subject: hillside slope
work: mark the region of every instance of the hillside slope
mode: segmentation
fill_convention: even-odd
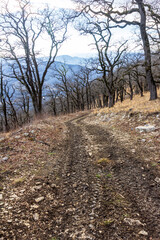
[[[36,121],[17,130],[7,133],[0,134],[0,209],[0,239],[34,239],[50,240],[79,239],[100,239],[112,240],[125,239],[156,240],[160,239],[160,165],[160,99],[150,102],[145,100],[148,96],[142,98],[137,97],[131,102],[127,100],[122,104],[118,104],[112,109],[98,109],[91,112],[85,112],[54,118],[50,117]]]

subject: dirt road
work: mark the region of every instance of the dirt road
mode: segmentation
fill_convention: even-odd
[[[30,218],[30,229],[18,226],[14,227],[16,231],[11,231],[13,226],[9,226],[2,234],[0,239],[23,239],[64,240],[76,240],[80,239],[89,240],[142,240],[160,240],[160,184],[154,180],[159,177],[156,172],[145,163],[141,158],[141,153],[133,153],[123,145],[105,128],[99,125],[91,125],[85,115],[66,122],[67,130],[66,137],[62,143],[54,150],[56,153],[56,163],[49,162],[46,166],[46,177],[42,180],[38,179],[38,184],[45,187],[39,190],[39,195],[48,196],[40,203],[40,208],[36,209],[38,213],[37,218],[32,225],[33,219]],[[22,211],[28,213],[29,205],[33,205],[33,200],[35,197],[32,192],[28,191],[27,198],[27,205],[24,206],[22,198],[18,201]],[[8,238],[4,233],[8,231]]]
[[[95,126],[88,124],[84,121],[85,117],[79,119],[73,120],[67,123],[68,131],[66,142],[62,147],[62,155],[58,164],[61,166],[59,174],[62,178],[61,185],[61,192],[59,197],[63,202],[64,206],[58,214],[61,220],[57,228],[56,235],[58,239],[104,239],[108,240],[115,239],[160,239],[160,186],[154,180],[156,177],[152,171],[144,164],[138,156],[132,154],[123,146],[113,138],[107,130],[99,126]]]

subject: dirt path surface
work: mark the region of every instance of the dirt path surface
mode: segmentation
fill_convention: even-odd
[[[67,121],[65,132],[66,136],[64,140],[53,149],[54,155],[45,165],[43,170],[39,176],[32,179],[29,185],[19,199],[15,199],[16,204],[10,209],[14,215],[12,221],[6,223],[4,216],[2,222],[3,227],[0,236],[0,240],[9,239],[36,240],[40,239],[53,240],[76,240],[80,239],[91,240],[160,240],[160,190],[159,175],[158,171],[148,165],[141,157],[141,150],[134,153],[114,136],[108,129],[99,124],[93,125],[87,115],[86,115]]]

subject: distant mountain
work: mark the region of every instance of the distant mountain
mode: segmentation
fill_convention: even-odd
[[[67,76],[69,77],[74,73],[72,72],[77,72],[81,69],[82,65],[82,59],[81,59],[77,57],[77,59],[69,56],[60,56],[61,57],[57,57],[56,60],[51,66],[48,70],[46,77],[45,84],[45,85],[52,84],[56,81],[55,75],[56,71],[55,69],[57,69],[61,68],[62,65],[65,65],[65,67],[67,70]],[[47,58],[40,58],[37,60],[40,74],[41,75],[43,74],[45,67],[47,63]],[[3,62],[3,73],[6,75],[11,75],[13,76],[11,67],[5,62]],[[3,79],[8,81],[10,85],[15,85],[19,84],[17,80],[16,79],[7,77]],[[84,60],[83,58],[83,62],[84,64]],[[17,66],[17,70],[18,72],[18,68]],[[11,62],[10,63],[11,65]]]
[[[75,73],[79,71],[80,71],[81,67],[82,67],[81,65],[71,64],[66,63],[58,61],[55,61],[55,62],[50,68],[47,73],[46,78],[45,85],[49,85],[54,83],[55,81],[56,83],[56,76],[55,78],[56,70],[54,69],[60,69],[63,64],[64,67],[64,64],[67,71],[67,75],[68,77],[72,77],[74,71]]]
[[[72,57],[68,55],[60,55],[62,56],[57,56],[56,59],[56,61],[67,64],[73,65],[77,65],[84,66],[85,64],[86,58],[76,57]]]
[[[63,56],[58,56],[56,57],[56,61],[52,64],[48,71],[45,80],[45,84],[43,85],[51,85],[56,82],[56,78],[55,76],[56,70],[54,69],[58,69],[63,65],[65,65],[65,67],[67,70],[67,76],[70,77],[73,75],[73,72],[77,72],[81,70],[81,68],[85,66],[86,60],[86,58],[76,57],[72,57],[68,55],[61,55]],[[42,75],[48,60],[47,57],[43,57],[37,59],[40,75]],[[12,75],[12,71],[10,66],[5,62],[3,62],[3,70],[4,74],[8,75]],[[12,78],[7,78],[7,81],[8,79],[10,85],[19,85],[19,83],[16,79]],[[92,72],[91,80],[92,79],[93,79],[97,76],[96,72]],[[23,65],[23,61],[22,59],[22,63]],[[14,62],[9,62],[12,63]],[[18,68],[17,69],[18,71]]]

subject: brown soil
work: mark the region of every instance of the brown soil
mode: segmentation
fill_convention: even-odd
[[[16,173],[13,162],[1,163],[3,167],[0,174],[2,185],[1,190],[3,197],[0,206],[2,210],[0,224],[0,240],[9,240],[13,239],[20,240],[68,240],[72,239],[99,240],[160,240],[160,184],[158,179],[160,179],[159,162],[159,140],[157,132],[151,136],[153,141],[141,142],[143,138],[148,139],[149,133],[141,135],[133,130],[130,130],[130,120],[127,118],[117,121],[121,118],[121,114],[112,116],[112,123],[99,121],[101,120],[93,114],[86,113],[65,119],[61,122],[53,122],[54,129],[51,128],[52,123],[50,122],[50,129],[47,133],[47,128],[43,127],[44,131],[42,139],[42,132],[33,139],[33,143],[41,150],[41,163],[37,162],[38,156],[38,152],[31,166],[31,155],[28,162],[16,161],[16,169],[21,170],[21,175]],[[132,117],[132,122],[133,128],[139,123],[137,119]],[[12,152],[14,148],[7,150],[3,146],[3,152],[8,151]],[[31,139],[24,143],[27,145]],[[41,200],[36,200],[42,196]]]

